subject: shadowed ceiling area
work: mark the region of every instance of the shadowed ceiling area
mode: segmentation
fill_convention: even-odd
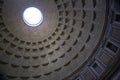
[[[114,9],[108,5],[112,4],[112,0],[109,3],[108,0],[0,0],[0,75],[6,80],[96,80],[100,78],[103,73],[107,74],[106,70],[110,61],[114,66],[117,61],[119,57],[120,37],[119,35],[120,31],[120,25],[119,0],[118,5],[115,9],[118,10],[116,14],[118,15],[117,18],[113,11]],[[25,9],[31,7],[36,7],[42,12],[43,16],[43,22],[36,27],[31,27],[26,24],[23,19],[23,13]],[[116,20],[111,23],[110,19]],[[109,17],[110,14],[112,14],[113,18]],[[116,25],[118,27],[112,27]],[[116,55],[113,54],[116,53]]]

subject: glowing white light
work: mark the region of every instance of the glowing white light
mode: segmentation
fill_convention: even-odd
[[[43,16],[40,10],[34,7],[30,7],[26,9],[23,14],[23,19],[24,21],[28,26],[35,27],[39,26],[43,21]]]

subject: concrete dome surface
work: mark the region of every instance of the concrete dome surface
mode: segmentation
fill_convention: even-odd
[[[120,8],[119,4],[119,0],[114,1],[114,0],[109,1],[107,0],[0,0],[0,73],[5,80],[92,80],[105,79],[105,74],[108,75],[107,70],[109,66],[115,65],[119,58],[120,36],[118,35],[120,32],[120,14],[119,10]],[[30,7],[34,7],[38,9],[42,12],[42,22],[31,26],[38,26],[36,27],[30,27],[30,25],[25,23],[23,19],[23,12]],[[31,15],[31,19],[32,21],[35,15]],[[36,16],[35,20],[39,20]],[[109,65],[110,61],[112,65]],[[118,12],[114,12],[114,10],[117,11]],[[115,3],[117,6],[116,8]]]

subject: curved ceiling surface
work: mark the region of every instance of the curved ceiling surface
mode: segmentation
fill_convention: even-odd
[[[99,42],[103,33],[104,29],[105,18],[106,10],[106,0],[1,0],[0,9],[0,54],[0,61],[4,64],[0,65],[0,69],[5,73],[10,80],[21,80],[25,79],[32,80],[59,80],[63,79],[69,75],[77,69],[85,64],[94,53],[93,52],[99,44]],[[23,11],[29,7],[35,7],[39,9],[40,9],[43,14],[44,19],[43,23],[39,26],[35,28],[30,27],[25,24],[22,18]]]

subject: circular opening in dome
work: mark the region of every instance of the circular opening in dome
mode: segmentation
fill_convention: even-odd
[[[36,27],[40,25],[43,21],[43,16],[41,12],[38,8],[32,7],[30,7],[26,9],[25,10],[23,13],[23,19],[26,24],[31,27]]]

